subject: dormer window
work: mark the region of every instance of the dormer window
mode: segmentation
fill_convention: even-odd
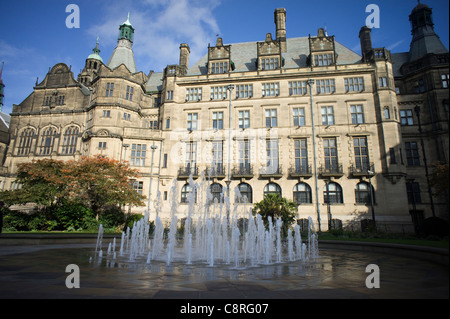
[[[213,74],[220,74],[227,73],[228,71],[228,62],[226,61],[219,61],[221,62],[216,61],[210,63],[210,73]]]
[[[278,69],[280,65],[279,61],[279,57],[265,57],[260,59],[261,70],[273,70]]]
[[[315,54],[314,57],[314,65],[317,66],[326,66],[331,65],[334,63],[333,58],[333,54],[331,53],[321,53],[319,54]]]

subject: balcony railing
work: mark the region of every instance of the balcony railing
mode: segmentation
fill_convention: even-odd
[[[303,165],[305,166],[299,165],[301,166],[294,165],[289,168],[289,176],[294,178],[303,177],[311,177],[312,175],[312,173],[310,165]]]
[[[353,165],[352,164],[349,168],[349,172],[351,176],[358,177],[370,177],[374,175],[375,173],[374,163],[369,163],[371,164]]]
[[[178,171],[178,178],[181,179],[188,179],[192,174],[193,178],[197,178],[199,176],[198,171],[198,167],[196,166],[182,166],[184,167],[180,167]]]
[[[233,167],[231,174],[233,178],[252,178],[254,175],[253,170],[253,166],[247,163],[243,163]]]
[[[220,163],[213,166],[205,168],[205,175],[206,177],[219,178],[225,178],[226,174],[225,171],[225,167],[223,166],[224,165]]]
[[[319,169],[319,173],[321,177],[340,177],[344,175],[343,170],[342,164],[335,164],[337,165],[332,165],[328,166],[328,165],[323,166],[322,164]]]
[[[264,178],[278,178],[282,177],[283,173],[282,174],[282,169],[281,165],[271,165],[273,166],[263,167],[260,170],[260,176]]]

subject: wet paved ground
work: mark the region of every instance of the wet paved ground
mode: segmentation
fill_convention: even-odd
[[[209,267],[205,264],[187,265],[180,263],[172,263],[169,267],[163,262],[154,261],[147,266],[144,259],[139,262],[120,262],[104,257],[100,259],[93,253],[95,245],[48,245],[44,246],[0,246],[0,299],[57,298],[69,299],[73,298],[92,299],[98,298],[159,299],[299,299],[347,299],[351,298],[364,299],[424,299],[449,299],[449,275],[448,266],[392,255],[344,250],[320,249],[320,258],[313,263],[305,264],[294,262],[242,269],[234,269],[230,266]],[[68,274],[65,267],[70,264],[77,264],[80,270],[80,289],[68,289],[65,284]],[[367,289],[365,282],[368,275],[365,267],[370,264],[377,264],[380,270],[380,288]]]

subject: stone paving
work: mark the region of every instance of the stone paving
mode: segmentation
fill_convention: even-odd
[[[186,265],[177,261],[168,266],[163,262],[152,261],[148,266],[144,260],[133,262],[114,260],[109,257],[98,258],[94,253],[95,245],[79,244],[60,245],[0,246],[0,299],[60,299],[106,299],[115,298],[138,299],[261,299],[445,299],[449,299],[449,275],[448,266],[395,255],[346,250],[321,249],[319,259],[312,263],[306,264],[295,262],[233,270],[231,266],[221,266],[209,267],[205,264]],[[380,288],[367,288],[365,282],[368,275],[365,267],[370,264],[377,264],[380,270]],[[65,283],[68,275],[65,267],[70,264],[77,264],[80,270],[80,288],[67,288]]]

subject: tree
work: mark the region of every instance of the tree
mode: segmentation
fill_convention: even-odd
[[[97,213],[101,207],[108,205],[125,205],[142,206],[145,196],[138,194],[131,185],[131,181],[139,177],[139,171],[129,168],[127,164],[114,160],[98,156],[100,157],[84,157],[77,161],[72,160],[66,163],[64,170],[64,175],[66,176],[68,185],[67,194],[69,197],[79,201],[90,207]]]
[[[44,159],[27,163],[18,164],[18,172],[16,181],[21,185],[21,188],[13,191],[4,191],[0,193],[0,199],[9,205],[18,204],[34,203],[48,207],[58,204],[60,198],[59,194],[63,193],[65,181],[61,171],[64,165],[63,161],[57,161],[49,159]]]
[[[78,160],[72,160],[67,162],[49,159],[44,159],[18,165],[18,172],[17,181],[23,186],[19,190],[0,192],[0,200],[10,205],[15,204],[34,203],[42,205],[48,208],[68,204],[84,204],[98,214],[101,208],[107,205],[124,205],[143,206],[145,197],[134,191],[130,181],[139,177],[139,171],[129,168],[126,164],[103,157],[83,157]]]
[[[269,215],[274,222],[276,218],[281,218],[283,223],[282,228],[282,232],[284,236],[286,236],[289,228],[295,221],[297,206],[295,202],[282,197],[280,194],[267,194],[262,201],[255,203],[252,213],[254,215],[259,214],[267,227]]]

